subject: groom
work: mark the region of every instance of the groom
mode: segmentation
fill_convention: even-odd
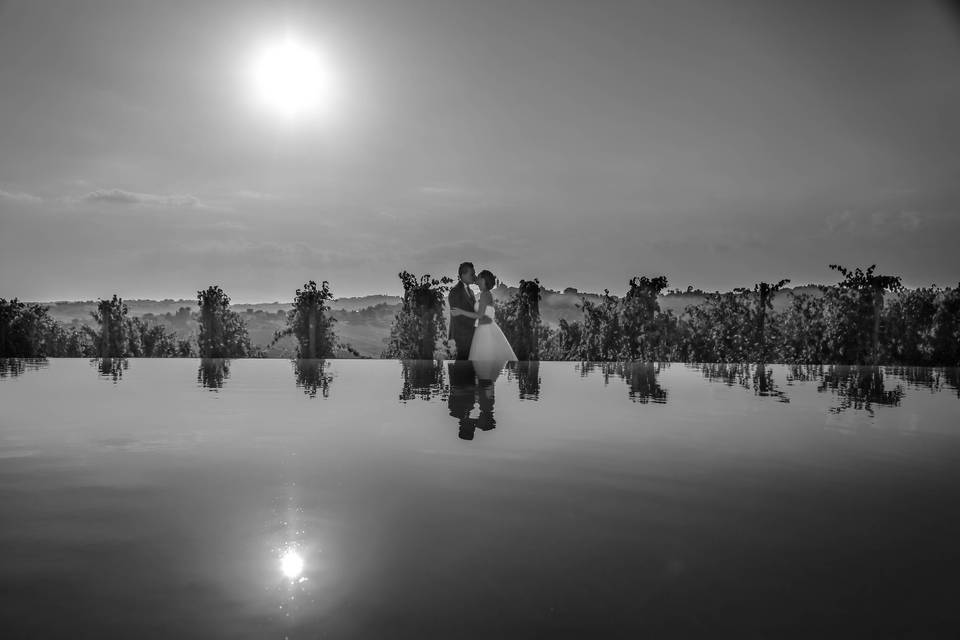
[[[458,273],[459,281],[450,291],[448,295],[448,302],[450,309],[450,315],[449,338],[455,340],[457,353],[456,360],[464,360],[468,359],[474,331],[474,320],[479,318],[480,323],[488,323],[493,321],[487,316],[480,317],[474,312],[475,296],[468,285],[476,283],[476,277],[473,264],[469,262],[464,262],[459,266]]]

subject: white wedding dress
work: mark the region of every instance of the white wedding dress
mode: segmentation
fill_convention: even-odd
[[[506,362],[518,360],[506,337],[495,321],[495,309],[493,305],[487,305],[483,314],[491,318],[494,322],[476,325],[468,358],[474,363],[479,379],[495,379]],[[474,309],[476,313],[479,308],[479,302],[475,302]]]

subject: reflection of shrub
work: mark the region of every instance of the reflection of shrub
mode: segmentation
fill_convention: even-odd
[[[324,360],[312,359],[294,359],[293,364],[295,371],[296,385],[304,390],[304,393],[311,398],[315,398],[319,390],[324,398],[329,397],[329,388],[333,377],[325,371],[326,362]]]
[[[403,382],[399,398],[402,402],[420,398],[426,400],[438,395],[442,392],[444,386],[443,361],[412,360],[401,362]]]
[[[597,370],[603,378],[605,385],[609,384],[611,377],[617,376],[626,382],[629,388],[628,394],[631,400],[642,404],[653,403],[662,404],[667,402],[667,391],[659,384],[657,377],[663,368],[670,363],[638,362],[619,362],[581,363],[581,376],[586,376]]]
[[[197,381],[203,387],[211,389],[219,389],[223,387],[225,379],[229,378],[230,373],[229,368],[229,360],[221,358],[202,358],[198,370]]]
[[[446,355],[446,323],[444,311],[444,301],[448,285],[454,281],[448,277],[436,279],[427,274],[418,279],[411,273],[404,271],[399,274],[404,290],[401,307],[395,315],[383,357],[406,359],[432,359]]]
[[[539,374],[539,361],[521,361],[508,363],[508,376],[516,378],[518,382],[519,396],[520,400],[535,400],[539,398],[541,380]]]
[[[11,377],[16,377],[23,374],[27,370],[34,371],[43,369],[49,366],[49,361],[44,357],[30,358],[14,357],[8,358],[0,357],[0,378]]]
[[[129,361],[125,358],[102,357],[91,360],[91,364],[96,364],[100,377],[109,378],[114,382],[118,382],[122,378],[123,372],[129,368]]]
[[[762,396],[776,397],[780,402],[789,403],[789,399],[783,391],[779,389],[773,378],[773,371],[764,364],[736,363],[701,363],[695,366],[699,367],[705,378],[711,381],[718,381],[730,386],[738,386],[748,389],[752,388],[755,394]],[[788,383],[798,379],[812,380],[816,377],[803,378],[801,374],[795,373],[787,375]]]
[[[821,379],[818,391],[823,392],[830,390],[840,398],[839,406],[831,408],[831,412],[838,413],[850,408],[863,409],[872,414],[872,405],[898,406],[905,394],[903,387],[897,384],[890,388],[885,387],[885,377],[882,368],[874,366],[859,366],[839,365],[829,367]]]

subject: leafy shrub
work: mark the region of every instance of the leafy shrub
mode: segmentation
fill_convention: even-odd
[[[445,346],[447,328],[444,310],[445,295],[453,279],[445,276],[439,279],[433,278],[428,274],[423,275],[419,280],[411,273],[404,271],[399,274],[404,290],[401,307],[395,316],[385,350],[382,355],[387,358],[414,359],[432,359],[449,355]]]
[[[230,309],[230,299],[219,286],[211,286],[197,292],[198,302],[200,309],[200,325],[198,341],[199,355],[203,358],[222,358],[245,357],[252,351],[246,326],[240,315]]]
[[[287,327],[276,332],[271,344],[288,335],[295,335],[298,345],[296,358],[326,358],[334,356],[339,345],[333,326],[336,321],[329,313],[328,303],[333,297],[327,281],[323,281],[319,289],[315,281],[311,280],[301,288],[296,290],[293,307],[287,313]]]

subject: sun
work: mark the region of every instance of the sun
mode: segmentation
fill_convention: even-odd
[[[299,577],[304,568],[304,562],[302,557],[295,549],[288,549],[280,559],[280,567],[281,571],[285,577],[292,579]]]
[[[332,106],[336,94],[335,78],[329,63],[317,48],[293,36],[289,36],[263,46],[254,58],[252,69],[252,82],[255,95],[260,104],[276,114],[286,118],[294,118],[324,112]]]

